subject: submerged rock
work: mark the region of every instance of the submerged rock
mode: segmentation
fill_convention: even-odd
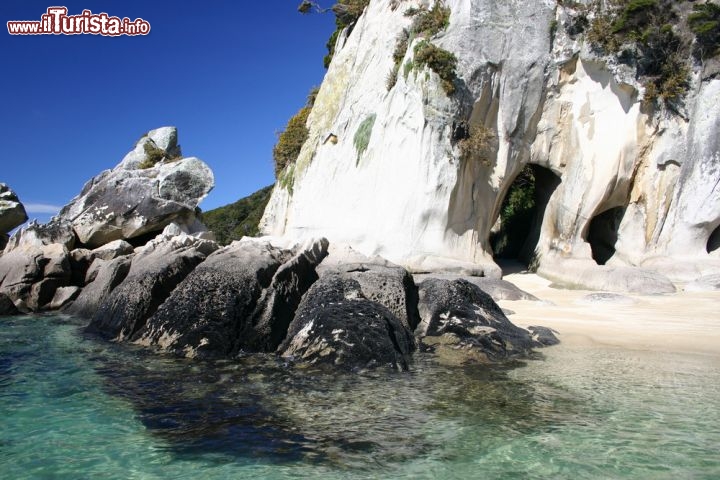
[[[312,286],[303,299],[291,324],[286,338],[278,350],[283,357],[300,360],[313,364],[328,364],[348,370],[357,370],[385,366],[405,370],[409,368],[410,356],[415,349],[414,341],[411,333],[389,309],[364,297],[359,281],[331,273],[324,275]]]

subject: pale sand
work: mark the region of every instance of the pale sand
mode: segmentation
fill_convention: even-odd
[[[578,303],[585,295],[598,292],[550,288],[551,282],[533,274],[514,273],[503,278],[539,298],[542,302],[500,300],[501,307],[517,312],[508,317],[518,326],[543,325],[559,332],[558,338],[566,345],[595,344],[646,350],[674,352],[691,352],[710,355],[720,363],[720,292],[681,292],[670,295],[656,296],[624,295],[638,302],[633,305],[621,305],[606,303],[583,304]]]

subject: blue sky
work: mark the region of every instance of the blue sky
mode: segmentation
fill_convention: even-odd
[[[216,186],[201,206],[205,210],[227,204],[273,182],[272,151],[277,132],[304,103],[308,91],[323,80],[325,44],[335,27],[332,14],[300,15],[296,10],[300,0],[221,0],[191,1],[91,0],[64,2],[25,0],[1,0],[2,31],[0,35],[0,93],[3,101],[0,110],[0,181],[9,184],[29,208],[29,217],[47,221],[51,214],[41,205],[62,206],[78,193],[86,181],[103,170],[115,166],[145,131],[165,125],[177,125],[184,156],[197,156],[207,162],[215,173]],[[141,17],[151,23],[151,34],[137,37],[107,37],[92,35],[57,35],[15,36],[7,34],[7,20],[39,20],[49,6],[66,5],[70,14],[79,14],[85,9],[133,19]]]

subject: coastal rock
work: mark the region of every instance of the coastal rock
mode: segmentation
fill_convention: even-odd
[[[206,256],[195,247],[185,246],[178,248],[171,242],[160,245],[138,254],[133,258],[128,275],[102,302],[92,318],[88,330],[108,338],[122,341],[130,338],[144,326],[146,321],[168,297],[174,289]]]
[[[15,249],[23,246],[36,247],[40,247],[57,244],[60,244],[69,250],[72,250],[76,242],[76,238],[71,226],[68,222],[55,218],[46,224],[38,224],[35,220],[18,230],[11,236],[5,249],[5,252],[9,252]]]
[[[131,244],[123,240],[115,240],[95,249],[91,250],[91,255],[93,258],[105,260],[111,260],[115,258],[133,253],[134,249]]]
[[[20,313],[13,302],[10,297],[3,293],[0,293],[0,316],[16,315]]]
[[[196,207],[215,185],[212,172],[206,164],[197,158],[180,158],[177,144],[177,133],[173,126],[151,132],[140,140],[133,151],[129,153],[121,163],[112,170],[107,170],[90,180],[79,195],[61,210],[58,218],[70,223],[80,242],[88,247],[95,248],[119,239],[129,240],[154,232],[160,232],[170,223],[180,218],[183,223],[193,224]]]
[[[133,256],[129,255],[120,257],[108,261],[99,259],[93,262],[92,267],[93,273],[88,272],[88,277],[91,277],[76,299],[67,309],[67,313],[86,318],[92,318],[102,303],[110,294],[125,278],[129,272]]]
[[[235,242],[211,255],[182,282],[169,298],[148,321],[145,327],[135,338],[136,343],[158,346],[164,350],[191,357],[227,357],[241,352],[272,352],[282,340],[303,294],[317,278],[314,268],[324,257],[327,251],[327,240],[321,239],[299,248],[297,252],[279,249],[262,242],[248,241]]]
[[[452,280],[463,279],[478,286],[484,292],[490,295],[495,302],[503,300],[516,301],[524,300],[529,301],[539,301],[539,299],[533,295],[520,289],[515,285],[508,281],[484,277],[476,277],[451,274],[434,273],[432,274],[415,274],[414,279],[418,284],[429,278],[434,278],[448,280]]]
[[[56,310],[60,309],[77,298],[81,291],[80,287],[72,286],[66,287],[61,287],[56,290],[53,297],[48,306],[50,310]]]
[[[408,368],[411,354],[415,349],[412,334],[392,312],[383,306],[364,297],[358,281],[329,273],[323,275],[310,289],[303,298],[285,339],[278,350],[283,357],[313,364],[328,364],[348,370],[359,370],[384,366],[404,370]]]
[[[412,276],[407,270],[380,257],[367,257],[351,249],[331,249],[330,256],[317,268],[320,275],[332,274],[341,276],[342,278],[355,280],[359,284],[363,297],[383,305],[395,315],[405,327],[413,331],[419,322],[419,316],[417,310],[417,289]]]
[[[522,254],[538,266],[538,273],[568,285],[627,293],[659,293],[673,291],[667,280],[686,282],[718,272],[720,253],[720,133],[720,78],[705,71],[713,61],[689,64],[688,87],[681,104],[650,107],[642,101],[650,84],[634,63],[599,54],[575,20],[585,18],[588,2],[558,2],[478,0],[446,0],[450,13],[447,27],[426,40],[458,58],[450,95],[437,74],[414,61],[421,35],[411,35],[406,46],[397,40],[415,21],[393,2],[371,1],[349,34],[341,37],[307,120],[308,136],[295,162],[281,172],[260,225],[261,233],[298,240],[320,236],[351,245],[364,254],[379,254],[415,273],[449,272],[499,278],[490,236],[504,210],[503,205],[520,173],[528,168],[534,181],[535,216],[527,225],[528,235]],[[487,133],[486,151],[470,155],[463,146],[473,129]],[[677,31],[683,31],[689,9],[670,1],[663,6],[675,9]],[[672,265],[693,265],[674,270],[648,260],[664,256]],[[362,125],[366,144],[359,150],[355,139]],[[608,268],[576,269],[577,260]],[[388,73],[399,69],[401,74],[388,83]],[[434,2],[414,2],[413,7],[431,6]],[[404,45],[395,61],[389,53]]]
[[[27,221],[28,218],[24,206],[19,200],[16,194],[5,183],[0,183],[0,234],[6,234],[16,227]]]
[[[539,342],[534,341],[529,332],[512,324],[491,297],[475,285],[465,280],[447,280],[430,278],[419,284],[419,309],[421,321],[415,333],[426,350],[434,352],[441,362],[453,364],[472,362],[486,363],[528,354],[532,348],[542,346]]]

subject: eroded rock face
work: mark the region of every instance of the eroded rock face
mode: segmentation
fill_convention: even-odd
[[[67,313],[90,319],[92,318],[102,303],[110,294],[126,277],[130,269],[133,255],[128,255],[109,260],[105,260],[99,259],[94,261],[92,265],[94,273],[77,297],[67,310]]]
[[[5,183],[0,183],[0,234],[6,234],[16,227],[25,222],[28,218],[24,207],[15,193]],[[1,249],[5,245],[0,245]]]
[[[450,280],[429,278],[419,284],[419,310],[422,321],[415,332],[424,348],[435,353],[440,361],[452,364],[461,364],[469,362],[484,363],[527,355],[532,349],[546,344],[534,340],[529,332],[512,324],[491,297],[474,284],[462,279]],[[548,341],[549,332],[542,331],[544,343]]]
[[[358,370],[386,366],[397,369],[407,369],[415,344],[411,333],[389,309],[364,297],[360,285],[357,281],[333,273],[324,275],[312,286],[303,299],[291,324],[286,338],[278,350],[284,358],[300,360],[312,364],[328,364],[348,370]]]
[[[593,289],[612,284],[626,292],[641,292],[633,278],[648,278],[654,292],[669,292],[668,281],[685,282],[720,273],[720,165],[718,161],[720,122],[720,78],[696,70],[680,114],[642,109],[643,88],[631,67],[595,54],[583,34],[566,29],[581,13],[576,2],[446,0],[451,12],[448,28],[430,39],[433,43],[458,57],[456,93],[448,97],[438,76],[428,69],[409,68],[388,91],[386,83],[399,33],[413,22],[403,11],[429,2],[407,2],[393,10],[393,2],[373,0],[347,38],[341,37],[308,121],[310,134],[295,164],[282,173],[260,224],[263,233],[295,239],[320,235],[350,245],[366,254],[379,254],[415,273],[440,272],[499,278],[501,272],[493,260],[488,238],[512,182],[528,163],[534,166],[540,211],[533,243],[528,248],[543,276],[563,274],[563,282]],[[485,126],[493,139],[484,158],[463,158],[458,125]],[[360,125],[369,118],[375,118],[366,149],[359,154],[353,140]],[[417,38],[409,44],[401,65],[411,64]],[[323,142],[332,133],[338,142]],[[590,262],[580,270],[577,261]],[[554,41],[548,33],[554,24]]]
[[[118,166],[111,170],[107,170],[90,180],[79,195],[63,208],[59,215],[59,219],[70,223],[78,239],[82,244],[95,248],[116,240],[128,240],[154,232],[161,232],[165,226],[176,220],[188,224],[194,223],[195,208],[214,186],[214,178],[212,172],[206,164],[197,158],[181,158],[177,138],[177,130],[173,127],[165,127],[150,132],[139,141],[135,147]]]

